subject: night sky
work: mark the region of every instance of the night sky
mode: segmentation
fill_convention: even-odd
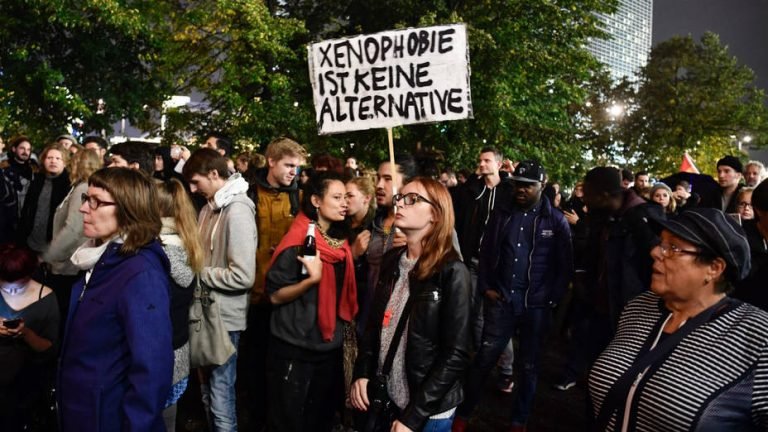
[[[654,45],[675,35],[692,35],[697,41],[704,32],[711,31],[718,34],[722,43],[728,46],[730,54],[737,57],[739,61],[752,69],[756,75],[756,85],[768,92],[768,0],[655,0],[653,7],[653,41]]]

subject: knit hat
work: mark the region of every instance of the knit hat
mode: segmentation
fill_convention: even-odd
[[[728,166],[732,168],[739,173],[743,173],[743,166],[741,161],[736,157],[731,155],[727,155],[720,159],[717,163],[717,167],[724,166]]]
[[[655,222],[673,234],[707,251],[715,256],[723,259],[726,263],[725,277],[731,282],[737,282],[746,277],[749,273],[751,265],[750,250],[746,236],[741,226],[718,209],[706,208],[694,208],[683,212],[677,217],[668,219],[654,218]]]
[[[74,144],[78,144],[78,140],[73,136],[69,134],[61,134],[63,135],[59,135],[55,140],[57,142],[62,139],[66,139],[70,141]]]
[[[610,195],[614,195],[623,191],[622,178],[620,171],[616,168],[612,167],[596,167],[587,172],[584,181],[589,184],[590,188],[594,191],[600,193],[604,192]]]

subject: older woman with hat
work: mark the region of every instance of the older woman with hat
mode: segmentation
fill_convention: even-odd
[[[662,227],[661,242],[650,252],[654,260],[651,291],[638,296],[627,305],[622,315],[615,338],[594,364],[590,374],[589,387],[596,430],[648,431],[673,430],[721,431],[726,430],[766,430],[768,424],[768,313],[726,295],[729,285],[742,279],[750,272],[749,247],[743,231],[732,219],[717,209],[697,208],[684,212],[677,218],[658,222]]]

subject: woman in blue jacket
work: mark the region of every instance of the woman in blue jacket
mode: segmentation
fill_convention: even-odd
[[[173,366],[173,356],[169,298],[169,262],[157,240],[161,227],[161,220],[156,208],[156,190],[150,179],[136,171],[120,168],[108,168],[97,171],[90,177],[88,191],[81,197],[85,236],[91,239],[74,253],[71,261],[86,274],[73,287],[60,361],[58,393],[62,431],[164,431],[162,409],[171,386]]]

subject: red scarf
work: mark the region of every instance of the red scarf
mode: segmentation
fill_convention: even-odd
[[[348,241],[344,241],[343,246],[337,249],[331,248],[322,235],[316,235],[316,244],[322,263],[322,276],[318,286],[318,302],[317,306],[318,326],[324,341],[329,342],[333,340],[337,316],[345,321],[351,321],[356,315],[358,310],[354,264]],[[299,213],[287,233],[282,239],[272,256],[270,268],[281,252],[288,248],[303,245],[310,220],[305,214]],[[333,264],[345,260],[345,272],[341,294],[341,299],[337,302],[336,276]]]

